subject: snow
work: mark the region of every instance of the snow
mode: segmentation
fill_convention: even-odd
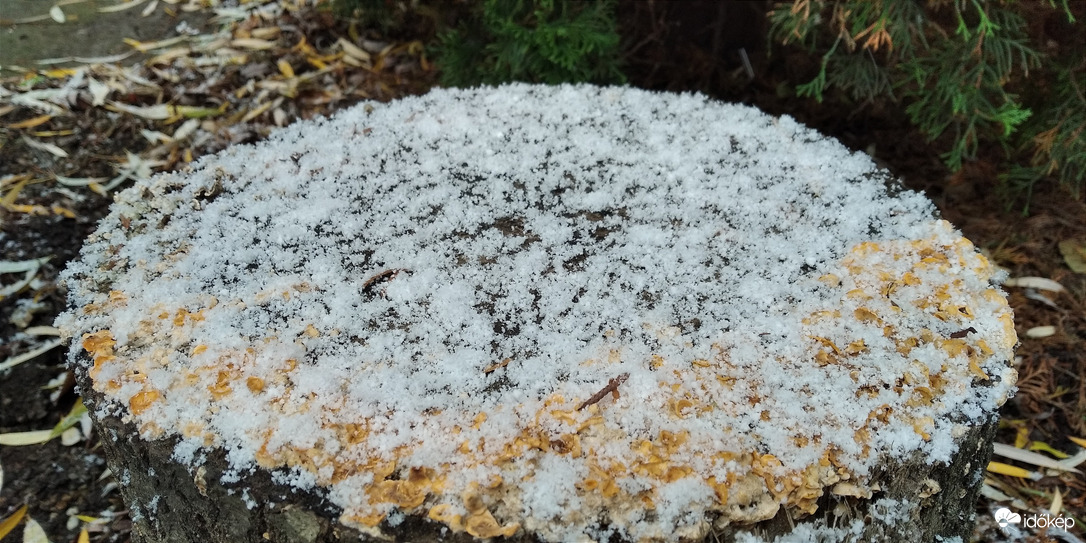
[[[868,160],[792,120],[695,95],[585,86],[518,86],[442,91],[386,104],[371,103],[285,128],[260,144],[230,148],[179,173],[156,176],[125,191],[64,275],[71,301],[56,325],[74,340],[70,358],[147,438],[180,435],[176,458],[195,463],[205,447],[225,447],[238,473],[259,464],[290,485],[328,487],[346,522],[371,527],[395,511],[430,516],[479,537],[525,526],[554,541],[573,531],[612,530],[636,538],[707,528],[689,519],[728,511],[728,486],[741,479],[782,505],[811,512],[804,488],[823,489],[844,478],[862,485],[882,450],[899,459],[918,451],[935,461],[949,460],[962,427],[988,420],[1012,392],[1015,376],[1008,364],[1017,339],[993,267],[916,192],[887,190],[888,177]],[[575,408],[623,372],[630,378],[592,407]],[[575,507],[578,523],[557,526],[552,519]],[[631,507],[653,509],[655,515],[622,515]]]

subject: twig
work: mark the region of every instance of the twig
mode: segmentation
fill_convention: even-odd
[[[484,374],[489,374],[499,369],[508,365],[512,360],[512,358],[506,358],[499,362],[491,365],[484,369]]]
[[[596,404],[604,398],[607,394],[612,393],[617,397],[617,388],[629,378],[629,373],[623,373],[617,377],[609,380],[608,384],[602,389],[582,403],[577,409],[579,411],[590,405]]]
[[[363,282],[361,289],[363,292],[368,291],[373,284],[382,280],[390,280],[395,277],[400,273],[409,270],[401,268],[391,268],[378,272]],[[385,292],[382,289],[382,294]]]
[[[972,327],[967,328],[956,332],[951,333],[949,337],[953,339],[957,339],[966,337],[969,333],[977,333],[976,329]]]

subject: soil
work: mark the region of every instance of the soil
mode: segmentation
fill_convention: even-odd
[[[162,10],[154,10],[144,17],[141,13],[147,4],[116,12],[101,12],[100,9],[116,6],[117,2],[105,0],[80,0],[76,2],[65,2],[62,7],[66,20],[62,23],[55,21],[46,13],[53,4],[32,0],[5,0],[0,7],[0,67],[29,66],[41,59],[62,59],[70,57],[98,57],[131,53],[132,49],[123,40],[153,41],[167,35],[181,23],[195,30],[208,28],[210,15],[206,12],[181,12],[173,16]],[[137,53],[125,58],[125,62],[133,62],[142,57]],[[61,62],[56,65],[71,65],[71,62]]]
[[[795,97],[790,88],[809,79],[815,62],[800,50],[763,50],[765,21],[748,8],[719,11],[713,2],[688,2],[689,8],[706,10],[699,16],[670,14],[657,3],[637,3],[622,15],[627,75],[634,86],[663,90],[698,90],[723,100],[747,103],[774,114],[788,114],[856,149],[870,153],[913,189],[923,191],[936,203],[940,211],[996,263],[1008,269],[1012,277],[1037,276],[1059,281],[1068,291],[1061,293],[1008,288],[1019,335],[1019,394],[1003,408],[998,443],[1041,442],[1061,451],[1077,451],[1069,436],[1086,437],[1086,275],[1071,272],[1056,246],[1061,240],[1086,240],[1086,200],[1055,180],[1039,183],[1024,215],[1022,201],[1009,202],[995,189],[1002,149],[988,147],[959,173],[951,174],[938,158],[941,141],[927,142],[892,104],[854,104],[841,97],[831,97],[821,104]],[[92,542],[127,542],[131,524],[113,478],[106,471],[100,442],[94,435],[70,447],[55,439],[43,445],[0,448],[0,520],[24,503],[54,542],[75,541],[81,528],[87,528]],[[64,293],[51,284],[105,211],[110,200],[87,190],[63,190],[44,183],[27,185],[19,196],[19,204],[66,207],[74,212],[74,218],[0,210],[0,251],[3,260],[16,261],[52,255],[37,277],[46,285],[38,289],[34,302],[40,304],[25,326],[48,326],[64,304]],[[39,114],[23,107],[0,119],[0,177],[29,172],[86,177],[114,175],[99,158],[120,156],[145,144],[138,132],[151,124],[87,107],[59,120],[78,140],[77,151],[65,160],[21,144],[18,131],[6,127]],[[0,434],[52,428],[78,399],[65,368],[63,348],[58,348],[0,374]],[[1061,492],[1064,511],[1086,521],[1086,485],[1082,478],[1049,476],[1031,483],[993,475],[1029,504],[1045,508],[1056,490]],[[31,341],[11,319],[22,307],[23,297],[0,299],[0,361],[27,351]],[[402,72],[380,81],[384,100],[421,91],[434,83],[436,73],[424,63],[422,70]],[[342,24],[320,15],[309,20],[310,44],[348,34]],[[734,39],[720,40],[705,28],[732,20]],[[1026,330],[1044,325],[1056,326],[1054,336],[1028,339]],[[990,518],[993,502],[981,501],[977,518]],[[326,111],[352,104],[358,99],[344,99],[326,104]],[[15,282],[22,274],[0,274],[3,286]],[[752,63],[753,75],[747,74],[742,62],[744,52]],[[102,519],[93,523],[73,518],[75,514]],[[379,76],[362,72],[357,77],[368,82]],[[977,537],[987,541],[992,532],[978,531]],[[242,139],[261,137],[259,130]],[[432,37],[431,27],[419,39]],[[1035,535],[1033,541],[1054,540]]]

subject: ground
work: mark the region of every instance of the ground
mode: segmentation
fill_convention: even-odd
[[[346,107],[365,99],[387,100],[428,89],[438,76],[422,43],[432,29],[426,20],[391,35],[357,27],[324,11],[293,7],[263,15],[230,12],[199,28],[201,34],[170,43],[130,42],[143,53],[136,64],[74,64],[72,70],[4,70],[0,85],[0,266],[51,256],[35,271],[0,268],[0,290],[27,279],[26,284],[0,298],[0,365],[55,340],[51,322],[65,301],[54,280],[107,209],[111,182],[124,170],[138,174],[181,167],[189,160],[232,144],[257,140],[277,125]],[[1086,274],[1073,272],[1058,246],[1063,242],[1086,244],[1086,204],[1082,196],[1054,182],[1039,184],[1024,215],[1022,200],[1009,205],[996,191],[1000,149],[989,149],[952,176],[938,160],[938,142],[926,142],[896,110],[811,102],[782,91],[805,60],[788,51],[769,54],[740,42],[712,45],[725,50],[713,56],[693,33],[686,43],[661,38],[631,54],[626,63],[632,84],[660,90],[701,90],[725,100],[746,102],[775,114],[787,114],[873,156],[915,190],[925,191],[946,217],[1013,278],[1037,277],[1059,282],[1063,291],[1008,286],[1021,343],[1017,359],[1020,393],[1004,407],[998,442],[1025,448],[1076,453],[1086,437]],[[130,525],[114,479],[106,470],[97,436],[77,423],[67,436],[36,445],[0,446],[0,527],[23,504],[53,542],[75,541],[84,529],[92,542],[126,542]],[[0,439],[21,432],[52,429],[79,400],[64,367],[64,347],[57,347],[0,372]],[[978,540],[1000,539],[990,515],[1000,505],[1046,510],[1054,507],[1078,520],[1078,537],[1086,517],[1086,484],[1081,476],[1049,472],[1030,464],[995,458],[1042,474],[1037,481],[990,473],[988,485],[1018,503],[989,497],[978,505]],[[754,78],[741,69],[737,48],[750,47]],[[623,19],[627,30],[648,24],[638,9]],[[168,7],[160,6],[152,16],[170,18]],[[1030,534],[1029,541],[1046,541],[1044,534]],[[167,110],[160,103],[192,108]],[[18,541],[20,529],[3,541]]]

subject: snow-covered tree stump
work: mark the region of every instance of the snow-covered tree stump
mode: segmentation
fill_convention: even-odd
[[[57,323],[72,340],[71,359],[134,517],[136,542],[468,541],[495,538],[520,541],[947,541],[970,534],[973,505],[990,450],[997,409],[1014,389],[1015,373],[1009,364],[1016,339],[1006,298],[992,285],[993,267],[919,195],[897,187],[869,161],[793,121],[692,95],[655,94],[627,88],[512,86],[494,89],[442,90],[388,104],[370,104],[284,129],[258,145],[233,147],[180,173],[158,176],[123,192],[66,276],[71,306]]]

